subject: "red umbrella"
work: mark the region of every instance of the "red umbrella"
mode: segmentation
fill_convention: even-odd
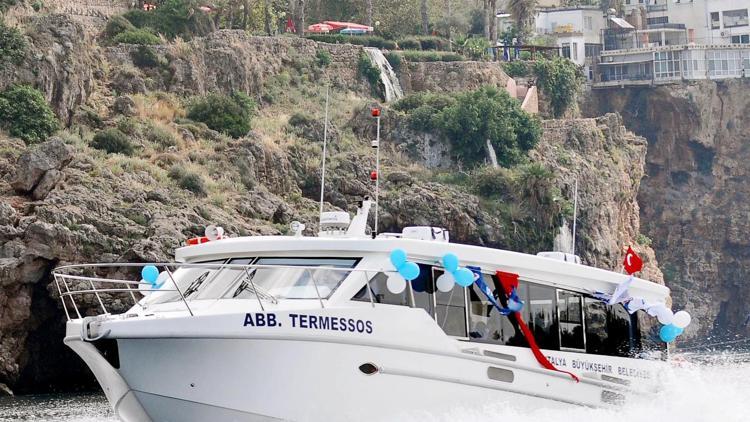
[[[325,23],[319,23],[308,26],[307,31],[309,32],[313,32],[326,33],[332,30],[332,26]]]

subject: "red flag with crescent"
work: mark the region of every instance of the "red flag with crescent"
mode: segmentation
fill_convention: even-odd
[[[641,270],[643,266],[643,262],[641,258],[637,255],[633,249],[629,246],[627,250],[625,258],[623,264],[625,271],[629,274],[633,274]]]

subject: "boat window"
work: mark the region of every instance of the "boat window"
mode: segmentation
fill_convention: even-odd
[[[557,298],[560,339],[560,347],[568,349],[585,350],[585,338],[583,322],[583,318],[582,295],[569,291],[557,290]]]
[[[244,268],[222,268],[217,274],[199,288],[199,292],[192,299],[213,299],[222,297],[230,286],[234,286],[240,277],[244,276],[246,273]],[[229,265],[250,265],[255,258],[234,258],[225,263]]]
[[[534,335],[536,341],[540,348],[554,350],[559,350],[559,338],[556,317],[556,293],[555,288],[529,283],[529,298],[527,304],[530,314],[529,326]]]
[[[435,317],[438,324],[444,331],[447,334],[452,336],[467,337],[466,314],[466,288],[460,286],[456,283],[450,292],[443,292],[434,288],[435,306]],[[433,269],[433,284],[444,271],[439,269]]]
[[[328,298],[350,273],[344,269],[350,269],[355,267],[359,259],[351,258],[259,258],[254,265],[262,266],[279,266],[279,268],[256,268],[240,277],[237,283],[223,296],[229,298],[244,298],[255,297],[255,289],[279,299],[317,299],[319,294],[321,298]],[[311,269],[293,267],[329,267]]]
[[[186,299],[194,296],[199,289],[217,273],[218,267],[203,268],[199,267],[179,267],[172,272],[172,276]],[[152,293],[144,299],[144,304],[150,305],[180,301],[181,299],[180,294],[176,291],[161,291]],[[218,265],[224,264],[225,260],[220,260],[206,261],[195,264]]]
[[[404,306],[409,306],[408,289],[405,289],[403,293],[395,294],[389,291],[386,286],[388,274],[380,272],[370,279],[369,285],[371,289],[373,301],[377,303]],[[351,299],[357,301],[370,302],[370,297],[367,291],[367,286],[365,286]]]
[[[609,308],[608,317],[608,326],[609,340],[607,343],[607,355],[618,356],[630,356],[631,348],[631,317],[622,304],[615,304]]]
[[[424,309],[430,316],[435,317],[433,295],[435,290],[432,275],[432,267],[428,265],[418,264],[420,269],[419,277],[411,281],[412,289],[413,289],[415,306]]]
[[[608,322],[608,305],[599,299],[588,297],[585,300],[585,318],[586,340],[586,349],[587,353],[596,354],[607,354],[607,350],[609,342]]]
[[[474,283],[469,291],[470,299],[470,331],[469,336],[476,341],[516,346],[527,346],[526,341],[518,325],[515,315],[503,316],[493,305]],[[493,291],[495,297],[504,308],[508,305],[504,294],[499,295],[499,284],[493,276],[484,273],[483,280]],[[520,298],[524,301],[528,301],[528,285],[521,281],[517,290]],[[523,314],[528,315],[528,309],[524,306]]]

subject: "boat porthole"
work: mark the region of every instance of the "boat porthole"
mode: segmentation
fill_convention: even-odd
[[[361,365],[360,364],[359,369],[363,374],[368,375],[372,375],[378,372],[378,370],[379,370],[377,366],[371,363],[365,363]]]

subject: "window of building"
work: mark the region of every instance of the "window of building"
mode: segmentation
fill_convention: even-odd
[[[563,290],[557,290],[557,304],[560,334],[560,345],[561,349],[566,349],[585,350],[585,343],[583,319],[583,298],[580,294]]]
[[[585,16],[584,19],[584,25],[586,30],[593,30],[593,17],[589,16]]]
[[[736,35],[731,37],[731,43],[734,44],[750,44],[750,34],[745,34],[743,35]]]
[[[572,59],[575,61],[579,60],[578,59],[578,43],[574,43],[576,42],[572,43]]]
[[[665,24],[669,22],[668,16],[661,16],[659,17],[647,18],[647,24],[650,25],[656,25]]]
[[[665,78],[680,77],[680,53],[677,51],[654,52],[654,78]]]
[[[435,317],[438,324],[444,331],[447,334],[452,336],[467,337],[466,304],[466,293],[467,289],[456,284],[450,292],[443,292],[434,288],[435,310]],[[445,272],[443,270],[433,269],[433,282]]]
[[[721,25],[719,12],[713,12],[710,14],[711,22],[711,29],[720,29]]]
[[[563,58],[564,57],[570,59],[571,57],[571,50],[570,43],[562,43],[561,53]]]
[[[748,18],[748,9],[739,9],[737,10],[723,11],[723,16],[724,28],[731,28],[735,27],[748,26],[749,23]]]
[[[602,47],[601,44],[587,44],[589,43],[585,44],[585,57],[597,57],[600,55]]]
[[[707,51],[706,55],[708,63],[708,72],[710,77],[724,77],[741,76],[743,65],[743,58],[739,50],[721,50],[719,51]]]

